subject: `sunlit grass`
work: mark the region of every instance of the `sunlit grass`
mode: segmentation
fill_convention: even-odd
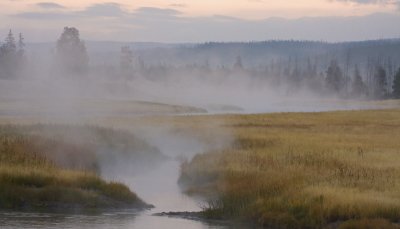
[[[344,222],[343,228],[363,228],[355,226],[371,222],[375,225],[392,226],[389,222],[397,223],[400,217],[400,110],[380,110],[376,111],[356,111],[317,113],[295,113],[256,115],[233,115],[216,117],[220,122],[219,127],[232,136],[232,144],[222,149],[198,155],[191,162],[182,164],[181,183],[185,184],[188,192],[209,196],[210,203],[205,209],[205,214],[211,217],[241,218],[268,227],[287,227],[291,228],[324,227]],[[205,120],[209,117],[197,117],[192,122]]]

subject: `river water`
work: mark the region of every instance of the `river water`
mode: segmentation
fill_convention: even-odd
[[[233,227],[223,223],[204,222],[197,220],[193,220],[162,216],[153,216],[154,213],[177,211],[200,211],[200,201],[182,194],[177,183],[179,172],[179,161],[170,160],[162,164],[157,168],[140,175],[123,174],[118,180],[123,182],[132,188],[142,199],[156,206],[150,210],[137,212],[130,210],[97,214],[71,214],[49,213],[32,213],[10,212],[0,212],[0,228],[5,229],[30,228],[50,229],[57,228],[86,229],[111,229],[115,228],[130,229],[174,229],[178,228],[187,229],[223,229]],[[112,180],[117,178],[108,178]]]
[[[150,210],[137,212],[129,210],[96,214],[71,214],[47,213],[0,212],[0,229],[18,229],[22,228],[47,229],[65,228],[78,229],[111,229],[115,228],[130,229],[156,229],[160,228],[165,229],[219,229],[232,228],[233,226],[226,223],[209,222],[162,216],[153,216],[154,213],[167,212],[200,211],[201,202],[182,193],[177,182],[179,175],[179,162],[172,159],[162,163],[155,168],[139,174],[129,174],[128,170],[124,170],[114,175],[103,174],[109,180],[117,180],[126,184],[140,196],[146,202],[156,206]]]

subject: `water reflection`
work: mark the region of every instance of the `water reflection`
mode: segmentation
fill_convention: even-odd
[[[106,177],[109,179],[121,181],[128,185],[134,190],[147,202],[156,205],[154,209],[146,211],[136,212],[132,210],[94,214],[68,214],[44,213],[0,212],[0,228],[5,229],[21,229],[19,228],[48,229],[62,228],[71,229],[87,229],[91,228],[102,229],[129,229],[156,229],[160,228],[167,229],[219,229],[232,228],[232,225],[229,226],[225,223],[212,223],[178,218],[154,216],[151,214],[156,213],[174,211],[199,211],[200,209],[198,200],[193,199],[181,193],[177,181],[179,174],[179,162],[171,160],[162,164],[155,169],[150,170],[140,175],[121,173],[116,177]]]
[[[210,225],[203,222],[174,218],[152,216],[147,213],[124,212],[108,213],[92,215],[87,214],[82,215],[47,213],[32,213],[10,212],[0,212],[0,228],[5,229],[30,228],[35,229],[53,229],[57,228],[76,229],[90,229],[94,228],[99,229],[133,229],[137,228],[140,229],[155,229],[160,228],[167,229],[171,228],[216,229],[228,228],[226,226],[220,225]]]
[[[90,215],[87,214],[83,215],[63,214],[49,213],[28,213],[14,212],[8,213],[4,212],[0,212],[0,228],[8,229],[25,228],[38,228],[48,229],[53,228],[72,228],[76,229],[80,228],[84,229],[88,228],[107,228],[111,229],[116,228],[131,228],[134,223],[137,213],[128,212],[123,214],[123,212],[102,214]]]
[[[107,167],[103,167],[102,176],[108,180],[118,181],[127,185],[139,195],[145,202],[155,205],[155,208],[147,211],[136,212],[131,210],[96,214],[76,214],[38,213],[0,212],[0,229],[38,228],[45,229],[56,228],[87,229],[91,228],[102,229],[111,229],[115,228],[122,229],[126,228],[133,229],[214,229],[239,228],[238,226],[229,225],[225,222],[219,223],[160,216],[153,216],[154,213],[169,212],[200,211],[201,200],[195,199],[182,193],[177,183],[180,171],[180,163],[172,159],[162,163],[157,166],[146,169],[139,173],[130,167],[135,167],[134,164],[113,165],[113,169],[107,169]],[[193,155],[202,148],[186,139],[182,143],[181,139],[167,138],[163,137],[161,142],[157,142],[155,138],[151,141],[161,149],[163,149],[163,153],[173,158],[179,155]]]

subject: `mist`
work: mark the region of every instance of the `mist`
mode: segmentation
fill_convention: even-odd
[[[338,110],[353,110],[391,107],[390,103],[372,103],[370,102],[394,98],[393,83],[397,69],[400,65],[400,40],[385,40],[339,43],[331,43],[307,41],[273,41],[242,43],[168,44],[151,43],[85,42],[77,28],[65,27],[58,40],[53,43],[26,44],[22,34],[16,39],[11,30],[1,47],[0,64],[0,119],[16,123],[26,119],[28,123],[52,123],[74,125],[91,125],[127,131],[127,133],[111,132],[107,138],[90,128],[56,135],[58,127],[53,128],[46,136],[60,136],[63,141],[84,146],[93,139],[105,144],[92,144],[85,156],[77,153],[64,156],[60,150],[51,156],[57,163],[75,168],[67,163],[91,164],[85,160],[96,159],[96,172],[109,181],[116,181],[125,183],[146,202],[154,205],[154,209],[139,216],[137,225],[145,225],[153,221],[152,214],[163,212],[197,212],[202,210],[203,199],[195,196],[189,197],[178,184],[181,164],[189,161],[198,154],[220,150],[233,144],[231,133],[219,129],[224,123],[204,122],[201,129],[192,130],[166,123],[158,125],[158,117],[168,117],[222,114],[244,114],[290,112],[316,112]],[[210,135],[206,132],[222,132],[217,135]],[[154,118],[146,123],[142,117]],[[161,225],[165,222],[155,220],[156,224]],[[191,228],[204,228],[196,224]],[[217,136],[214,140],[209,136]]]
[[[121,101],[140,101],[198,108],[197,113],[253,113],[303,111],[313,112],[319,111],[370,108],[361,101],[390,98],[395,71],[399,64],[398,40],[386,40],[365,42],[331,43],[299,41],[278,41],[247,43],[217,43],[170,45],[154,43],[150,45],[109,42],[85,42],[80,38],[78,29],[66,27],[64,33],[76,34],[74,39],[63,41],[63,34],[55,44],[25,44],[16,51],[16,55],[22,55],[19,60],[8,60],[4,54],[0,82],[2,102],[7,105],[7,101],[17,100],[11,109],[4,108],[3,115],[40,115],[45,120],[49,118],[62,117],[77,121],[95,116],[120,115],[145,115],[157,113],[148,110],[128,109],[126,104],[116,104]],[[379,84],[379,69],[384,71],[384,82]],[[338,75],[329,76],[329,68],[338,69]],[[360,86],[355,84],[356,71],[361,78]]]

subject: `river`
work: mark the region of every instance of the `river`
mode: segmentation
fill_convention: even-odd
[[[76,214],[54,213],[35,213],[13,212],[0,212],[0,228],[5,229],[22,229],[27,228],[54,229],[58,228],[85,229],[93,228],[100,229],[111,229],[115,228],[128,229],[156,229],[160,228],[165,229],[219,229],[232,228],[233,226],[226,223],[209,222],[162,216],[153,216],[154,213],[167,212],[200,211],[201,202],[182,193],[177,182],[179,175],[179,162],[172,159],[164,162],[155,168],[139,174],[131,174],[125,169],[115,175],[103,175],[109,180],[117,180],[126,184],[140,196],[145,201],[154,205],[153,209],[139,212],[128,210],[95,214]]]
[[[161,216],[153,216],[154,213],[174,211],[197,211],[201,210],[199,201],[181,193],[177,181],[179,174],[179,162],[171,160],[162,164],[157,168],[140,175],[135,175],[125,174],[117,179],[130,186],[143,200],[156,206],[150,210],[137,212],[130,210],[97,214],[72,214],[50,213],[34,213],[12,212],[0,212],[0,228],[5,229],[35,228],[46,229],[64,228],[83,229],[95,228],[98,229],[111,229],[115,228],[130,229],[175,229],[179,228],[186,229],[223,229],[233,227],[222,223],[213,223],[186,219]]]

